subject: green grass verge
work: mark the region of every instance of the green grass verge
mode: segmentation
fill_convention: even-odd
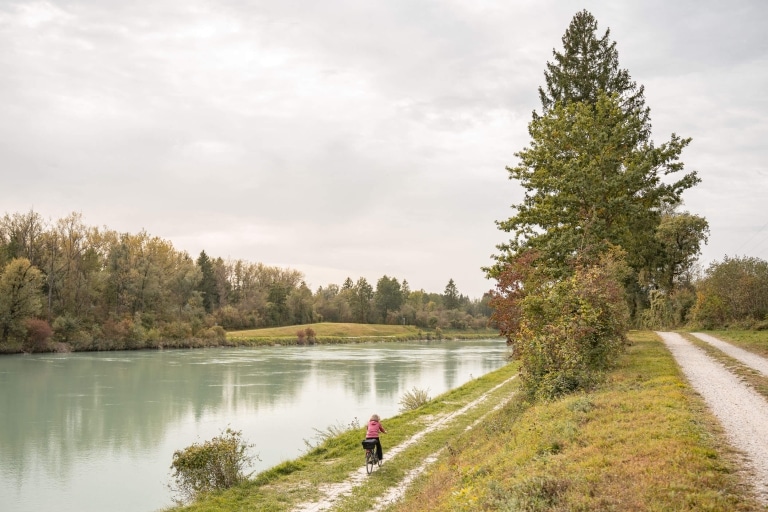
[[[531,405],[518,402],[510,405],[486,421],[482,428],[455,441],[462,449],[445,459],[411,487],[404,502],[387,510],[430,511],[513,510],[536,511],[647,510],[691,511],[710,510],[766,510],[747,494],[738,475],[733,454],[725,445],[719,428],[700,399],[685,383],[673,359],[660,340],[648,332],[631,333],[632,345],[618,367],[603,386],[591,393],[571,396],[552,403]]]

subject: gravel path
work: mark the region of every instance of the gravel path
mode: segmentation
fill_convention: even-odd
[[[726,354],[768,377],[768,360],[756,354],[752,353],[721,340],[713,336],[703,333],[690,333],[695,337],[717,348]]]
[[[692,386],[703,398],[710,409],[720,422],[731,445],[743,454],[748,468],[753,476],[752,481],[755,491],[761,501],[768,504],[768,403],[765,399],[743,383],[722,365],[711,358],[703,351],[676,333],[658,332]],[[762,358],[758,358],[763,360],[761,364],[768,363]]]

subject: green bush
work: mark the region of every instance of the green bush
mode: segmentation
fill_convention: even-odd
[[[747,325],[768,318],[768,262],[759,258],[747,257],[730,258],[726,256],[723,261],[712,263],[705,272],[705,276],[696,283],[696,302],[691,311],[692,322],[695,327],[707,329],[720,328],[731,325]]]
[[[200,333],[200,337],[207,340],[217,340],[222,342],[226,340],[226,332],[222,327],[218,325],[214,325]]]
[[[169,486],[176,496],[174,500],[180,504],[194,500],[207,493],[232,487],[248,477],[243,471],[251,464],[254,458],[258,460],[258,455],[250,456],[247,452],[252,446],[242,441],[241,432],[227,429],[218,436],[201,444],[196,443],[184,449],[174,452],[171,468],[172,472],[172,482]]]
[[[190,324],[182,321],[174,321],[162,325],[160,332],[162,338],[167,339],[173,339],[177,340],[182,339],[187,339],[192,337],[192,329]]]
[[[79,324],[78,319],[74,316],[66,313],[59,316],[54,320],[52,327],[58,341],[65,342],[65,343],[70,342],[79,328]]]

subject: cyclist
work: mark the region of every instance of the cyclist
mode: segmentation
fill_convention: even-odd
[[[380,421],[380,417],[376,414],[373,414],[370,419],[367,426],[366,440],[375,440],[376,444],[376,453],[379,460],[383,460],[383,452],[381,443],[379,439],[379,433],[387,433]]]

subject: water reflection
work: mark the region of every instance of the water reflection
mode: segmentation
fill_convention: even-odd
[[[170,504],[165,484],[173,451],[218,433],[228,425],[243,431],[244,437],[255,444],[262,460],[257,471],[299,455],[316,429],[358,418],[363,422],[374,409],[385,418],[397,414],[399,397],[413,387],[430,390],[432,397],[504,364],[505,344],[496,341],[442,343],[350,345],[339,346],[244,349],[222,349],[21,356],[0,357],[0,510],[120,510],[143,511],[152,510]]]

